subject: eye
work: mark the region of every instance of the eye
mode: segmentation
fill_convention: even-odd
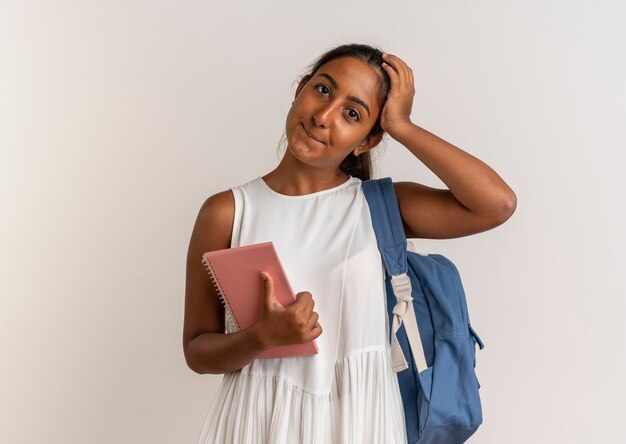
[[[348,108],[348,111],[353,111],[355,114],[354,118],[351,117],[350,120],[357,121],[361,120],[360,119],[360,115],[356,109],[352,108]],[[319,84],[315,86],[316,90],[321,92],[319,87],[322,87],[329,92],[330,92],[330,90],[326,85],[322,84]],[[325,93],[321,93],[324,94],[325,96]]]
[[[330,91],[326,85],[322,84],[318,84],[317,86],[316,84],[316,88],[319,92],[320,91],[319,87],[322,87],[329,91]]]
[[[354,111],[354,112],[356,115],[356,119],[352,119],[356,121],[360,120],[360,117],[358,112],[353,108],[349,108],[348,111]]]

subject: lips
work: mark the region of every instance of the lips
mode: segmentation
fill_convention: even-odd
[[[320,143],[324,143],[323,142],[310,135],[306,129],[302,123],[302,125],[303,129],[309,138],[310,138]]]

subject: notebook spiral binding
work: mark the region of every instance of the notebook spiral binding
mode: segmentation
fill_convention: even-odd
[[[240,327],[238,323],[224,294],[218,279],[210,263],[207,258],[203,256],[202,261],[209,274],[211,280],[219,296],[221,302],[224,307],[228,310],[230,317],[236,325],[238,330],[240,330]]]

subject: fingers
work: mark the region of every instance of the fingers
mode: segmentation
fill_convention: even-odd
[[[301,300],[307,301],[297,310],[304,315],[309,314],[307,325],[311,332],[318,328],[321,330],[321,327],[317,321],[319,320],[319,314],[313,310],[315,306],[315,302],[310,292],[302,292],[298,294],[298,302],[303,301]]]
[[[310,333],[313,337],[313,339],[317,338],[321,334],[322,330],[321,326],[318,321],[319,321],[319,315],[317,312],[313,311],[314,302],[312,301],[313,302],[310,307],[311,313],[308,324],[310,327]]]
[[[294,305],[294,309],[301,313],[312,312],[315,305],[315,302],[310,292],[302,292],[297,295],[297,301],[298,305]]]
[[[311,331],[312,335],[313,335],[313,339],[315,339],[320,336],[323,332],[323,330],[320,324],[318,323],[316,323]]]
[[[302,312],[304,312],[304,313],[313,311],[313,310],[315,306],[315,301],[311,295],[312,294],[308,293],[307,301],[305,305],[304,303],[301,308]]]
[[[409,77],[408,72],[410,69],[403,60],[396,56],[392,54],[384,53],[383,57],[386,63],[391,65],[392,68],[398,73],[398,77],[404,82],[409,82]]]
[[[391,88],[394,89],[400,80],[399,75],[395,68],[391,65],[391,61],[389,56],[383,56],[384,60],[385,60],[382,65],[383,69],[386,71],[390,78],[391,84]]]
[[[298,313],[302,316],[309,316],[315,306],[315,302],[312,295],[308,291],[304,291],[297,294],[296,297],[296,302],[293,304],[291,309]]]
[[[319,325],[318,320],[319,322],[319,314],[315,312],[312,312],[310,317],[308,320],[307,324],[307,328],[310,330],[314,329],[317,326],[315,325]]]
[[[411,68],[401,59],[393,54],[383,53],[383,59],[387,66],[383,65],[390,77],[392,84],[395,83],[401,82],[413,88],[413,73]]]
[[[312,296],[310,292],[303,291],[296,294],[296,303],[299,304],[295,307],[297,307],[301,305],[304,309],[305,308],[310,304],[312,300]]]

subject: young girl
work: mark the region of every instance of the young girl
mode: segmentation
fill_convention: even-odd
[[[187,365],[198,374],[225,374],[211,406],[199,438],[200,444],[245,443],[388,443],[407,443],[402,403],[396,375],[391,368],[383,266],[361,182],[371,178],[371,153],[386,132],[434,172],[450,189],[437,189],[413,182],[396,182],[394,186],[407,238],[455,238],[485,231],[506,222],[516,207],[516,195],[488,165],[410,121],[414,89],[412,70],[398,57],[363,44],[341,45],[322,55],[300,82],[286,120],[287,149],[279,165],[269,173],[209,197],[199,211],[188,249],[183,344]],[[295,304],[285,308],[275,301],[272,276],[262,272],[266,299],[258,323],[239,332],[224,310],[200,258],[204,252],[272,240],[294,290],[298,291]],[[316,339],[320,354],[285,358],[254,359],[262,351],[275,346],[306,342]]]

